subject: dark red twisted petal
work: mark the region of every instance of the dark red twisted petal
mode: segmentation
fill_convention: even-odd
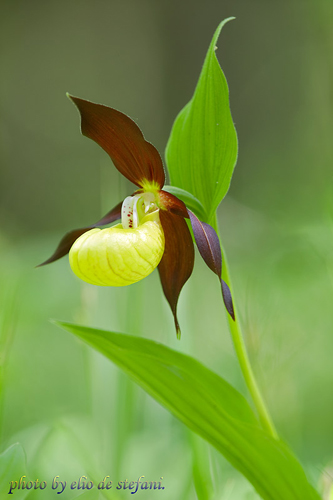
[[[209,224],[202,222],[189,210],[187,210],[190,217],[193,233],[200,253],[205,262],[212,271],[218,276],[221,283],[221,286],[224,303],[229,314],[235,320],[233,304],[230,290],[227,284],[222,278],[222,257],[219,239],[216,232]]]
[[[61,240],[58,246],[52,256],[48,259],[42,263],[37,266],[38,267],[51,263],[59,259],[68,253],[71,247],[76,240],[83,234],[93,228],[109,224],[121,218],[121,210],[122,202],[121,202],[110,211],[101,219],[96,223],[90,226],[73,230],[67,233]]]
[[[71,100],[76,104],[81,116],[81,130],[83,135],[93,140],[107,152],[111,158],[115,166],[125,177],[141,188],[144,180],[151,182],[155,182],[160,189],[164,184],[165,176],[162,161],[158,152],[154,146],[145,140],[141,131],[134,121],[124,114],[112,108],[75,97],[69,96]]]
[[[161,261],[158,268],[163,289],[165,296],[168,301],[172,311],[176,329],[177,337],[180,338],[180,329],[177,317],[177,305],[180,292],[186,282],[189,278],[192,272],[194,263],[194,248],[192,238],[186,222],[184,218],[164,210],[160,210],[160,219],[165,235],[165,250]]]
[[[189,218],[189,216],[185,203],[174,195],[165,191],[161,190],[158,194],[159,198],[159,203],[161,207],[165,209],[174,214],[187,218]]]

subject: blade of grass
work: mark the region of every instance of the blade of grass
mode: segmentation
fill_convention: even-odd
[[[211,500],[214,496],[214,491],[215,489],[213,481],[209,448],[206,442],[202,440],[199,436],[192,434],[191,436],[191,440],[193,455],[193,476],[196,493],[199,500]]]

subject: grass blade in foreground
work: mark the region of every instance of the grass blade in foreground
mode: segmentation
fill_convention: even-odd
[[[224,75],[215,54],[217,40],[223,27],[232,17],[220,23],[213,37],[193,96],[189,103],[184,107],[175,120],[166,149],[166,161],[172,185],[190,192],[203,204],[208,216],[206,223],[211,219],[220,203],[228,191],[237,156],[237,137],[230,111],[228,86]]]
[[[19,481],[22,476],[26,484],[31,479],[26,477],[27,471],[25,454],[23,448],[18,442],[12,445],[0,455],[0,498],[12,498],[7,496],[9,494],[15,494],[15,498],[22,500],[31,492],[27,489],[18,488]]]
[[[200,435],[218,449],[253,485],[264,500],[318,500],[320,497],[308,482],[300,465],[283,442],[275,440],[262,429],[244,397],[223,379],[192,358],[172,350],[162,345],[146,339],[61,322],[57,322],[58,325],[73,333],[103,354],[128,374],[154,398],[192,430]]]

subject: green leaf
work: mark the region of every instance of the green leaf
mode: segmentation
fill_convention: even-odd
[[[17,498],[22,500],[29,494],[29,490],[25,489],[18,489],[18,483],[21,477],[27,475],[26,463],[24,450],[19,443],[15,443],[6,450],[0,455],[0,498],[5,498],[9,492],[12,485],[12,493]],[[24,477],[23,481],[28,482],[30,478]],[[16,481],[16,487],[14,486]]]
[[[318,500],[320,497],[310,485],[300,465],[283,442],[274,440],[261,427],[244,397],[228,383],[194,359],[152,341],[127,335],[84,327],[67,323],[57,322],[58,325],[78,336],[103,354],[121,368],[153,397],[192,430],[200,435],[218,449],[230,462],[234,467],[244,474],[263,498],[269,500]]]
[[[214,35],[205,60],[193,98],[178,115],[173,126],[166,150],[166,160],[172,185],[176,186],[192,193],[203,205],[208,215],[209,221],[214,214],[219,204],[227,193],[237,158],[237,137],[230,111],[228,86],[215,54],[217,40],[223,26],[233,18],[229,18],[220,23]]]

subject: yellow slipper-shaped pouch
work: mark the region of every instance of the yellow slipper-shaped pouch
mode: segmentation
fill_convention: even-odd
[[[124,229],[121,223],[112,227],[104,229],[95,228],[85,233],[76,240],[69,253],[69,259],[72,270],[79,278],[91,284],[103,286],[125,286],[136,282],[148,276],[158,265],[163,255],[164,249],[164,233],[159,221],[148,220],[135,228]]]

